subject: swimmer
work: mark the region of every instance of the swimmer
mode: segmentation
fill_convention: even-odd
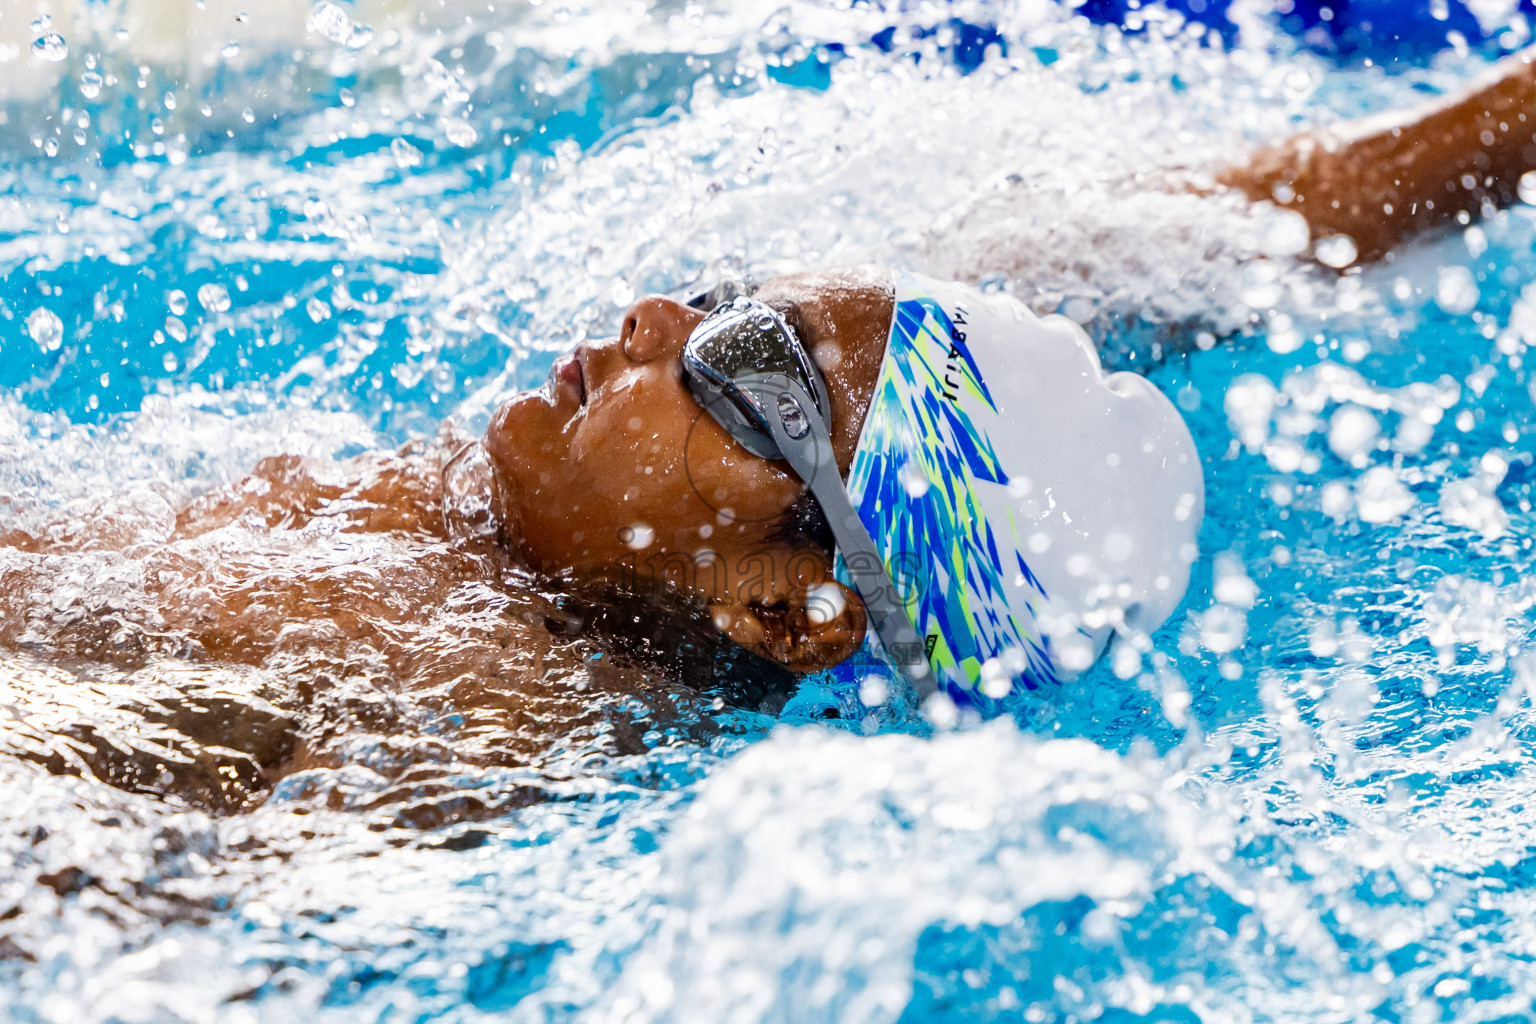
[[[629,309],[617,338],[581,347],[555,365],[546,389],[516,396],[497,412],[483,445],[495,469],[504,539],[537,572],[673,590],[707,605],[719,630],[738,644],[800,673],[835,671],[827,680],[851,685],[874,670],[882,679],[987,711],[995,697],[1089,666],[1115,636],[1138,646],[1174,610],[1187,584],[1204,501],[1198,454],[1173,405],[1140,376],[1103,373],[1087,335],[1062,317],[1038,318],[1013,299],[885,268],[857,267],[776,278],[751,291],[727,285],[689,302],[649,297]],[[1426,108],[1301,135],[1215,175],[1208,191],[1232,191],[1299,212],[1315,239],[1348,235],[1360,260],[1379,259],[1411,234],[1515,202],[1522,174],[1536,167],[1536,66],[1529,52],[1507,60],[1485,80]]]
[[[201,497],[156,541],[178,560],[154,595],[157,626],[215,657],[258,664],[281,649],[294,618],[307,616],[387,650],[392,636],[429,614],[444,590],[420,578],[434,564],[467,579],[479,570],[461,561],[434,562],[450,535],[493,545],[544,577],[677,598],[732,644],[840,693],[939,695],[987,714],[1002,695],[1084,669],[1114,643],[1138,649],[1181,600],[1199,527],[1203,488],[1196,453],[1174,407],[1141,377],[1103,373],[1083,331],[1060,318],[1038,318],[1010,298],[882,267],[855,267],[774,278],[753,289],[722,284],[690,302],[649,296],[630,308],[615,339],[583,346],[557,363],[545,388],[513,397],[496,413],[483,440],[447,461],[436,448],[353,460],[354,480],[320,479],[290,460],[265,463],[248,482]],[[1347,234],[1362,261],[1382,258],[1410,234],[1515,202],[1522,174],[1536,165],[1536,67],[1524,53],[1460,93],[1404,114],[1303,134],[1190,186],[1197,192],[1238,194],[1299,212],[1316,239]],[[336,607],[335,567],[325,562],[287,587],[259,565],[216,596],[175,583],[195,575],[188,558],[229,559],[216,543],[192,543],[251,516],[273,525],[408,537],[422,555],[411,577],[402,556],[379,588],[368,616]],[[144,544],[98,520],[0,538],[0,547],[40,554]],[[12,584],[0,598],[0,642],[38,649],[25,632],[28,588]],[[489,655],[478,651],[458,669],[434,668],[431,685],[469,673]],[[494,494],[495,537],[484,535],[487,494]],[[59,655],[94,656],[107,638]]]

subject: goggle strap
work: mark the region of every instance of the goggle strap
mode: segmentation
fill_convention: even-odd
[[[850,500],[843,483],[827,427],[817,413],[814,401],[796,381],[782,374],[757,375],[738,381],[738,386],[751,391],[767,414],[766,425],[787,461],[821,505],[851,580],[865,605],[867,615],[887,659],[897,668],[921,701],[931,694],[935,687],[924,644],[914,628],[904,602],[866,528]]]

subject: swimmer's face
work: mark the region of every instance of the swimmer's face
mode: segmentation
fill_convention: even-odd
[[[545,388],[516,395],[497,412],[488,431],[487,446],[500,478],[504,516],[521,558],[539,572],[627,584],[659,582],[727,610],[760,601],[794,603],[794,593],[819,584],[830,574],[830,555],[801,538],[786,537],[786,512],[802,496],[802,483],[783,465],[747,453],[697,404],[682,377],[680,357],[688,336],[704,315],[670,299],[649,296],[628,310],[618,338],[583,346],[557,363]],[[889,272],[878,267],[780,277],[765,284],[755,296],[781,310],[824,372],[832,402],[833,442],[842,469],[850,461],[883,353],[893,305]]]

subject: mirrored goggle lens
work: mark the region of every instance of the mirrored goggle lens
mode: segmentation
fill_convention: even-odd
[[[722,382],[736,379],[749,374],[785,373],[805,382],[809,391],[808,368],[798,342],[788,327],[771,307],[751,299],[737,298],[727,305],[719,307],[694,329],[686,346],[692,365],[705,369],[713,377]]]

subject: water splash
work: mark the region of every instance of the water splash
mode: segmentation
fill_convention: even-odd
[[[1522,209],[1358,275],[1308,271],[1295,218],[1190,195],[1207,163],[1293,125],[1389,108],[1477,71],[1474,60],[1391,76],[1243,46],[1227,49],[1161,9],[1137,38],[1087,26],[1054,6],[959,4],[940,11],[814,4],[570,5],[404,17],[329,4],[249,15],[210,2],[181,35],[71,23],[50,92],[21,97],[7,125],[0,303],[0,532],[0,624],[4,787],[0,1013],[19,1019],[722,1019],[1023,1019],[1469,1020],[1531,1013],[1523,924],[1529,882],[1531,465],[1529,356],[1533,218]],[[690,686],[746,673],[698,659],[662,670],[629,653],[660,644],[631,609],[610,608],[600,644],[582,603],[465,562],[430,524],[389,536],[352,528],[379,503],[354,484],[410,434],[429,439],[400,456],[430,510],[443,418],[474,424],[505,389],[541,376],[554,352],[608,330],[637,293],[864,258],[965,275],[1094,325],[1119,363],[1141,366],[1186,410],[1208,471],[1211,514],[1188,612],[1055,693],[1016,696],[1017,723],[956,735],[866,739],[803,723],[770,733],[772,702]],[[230,627],[208,625],[297,589],[303,607]],[[240,501],[241,515],[178,534],[211,494]],[[991,27],[978,56],[950,19]]]

